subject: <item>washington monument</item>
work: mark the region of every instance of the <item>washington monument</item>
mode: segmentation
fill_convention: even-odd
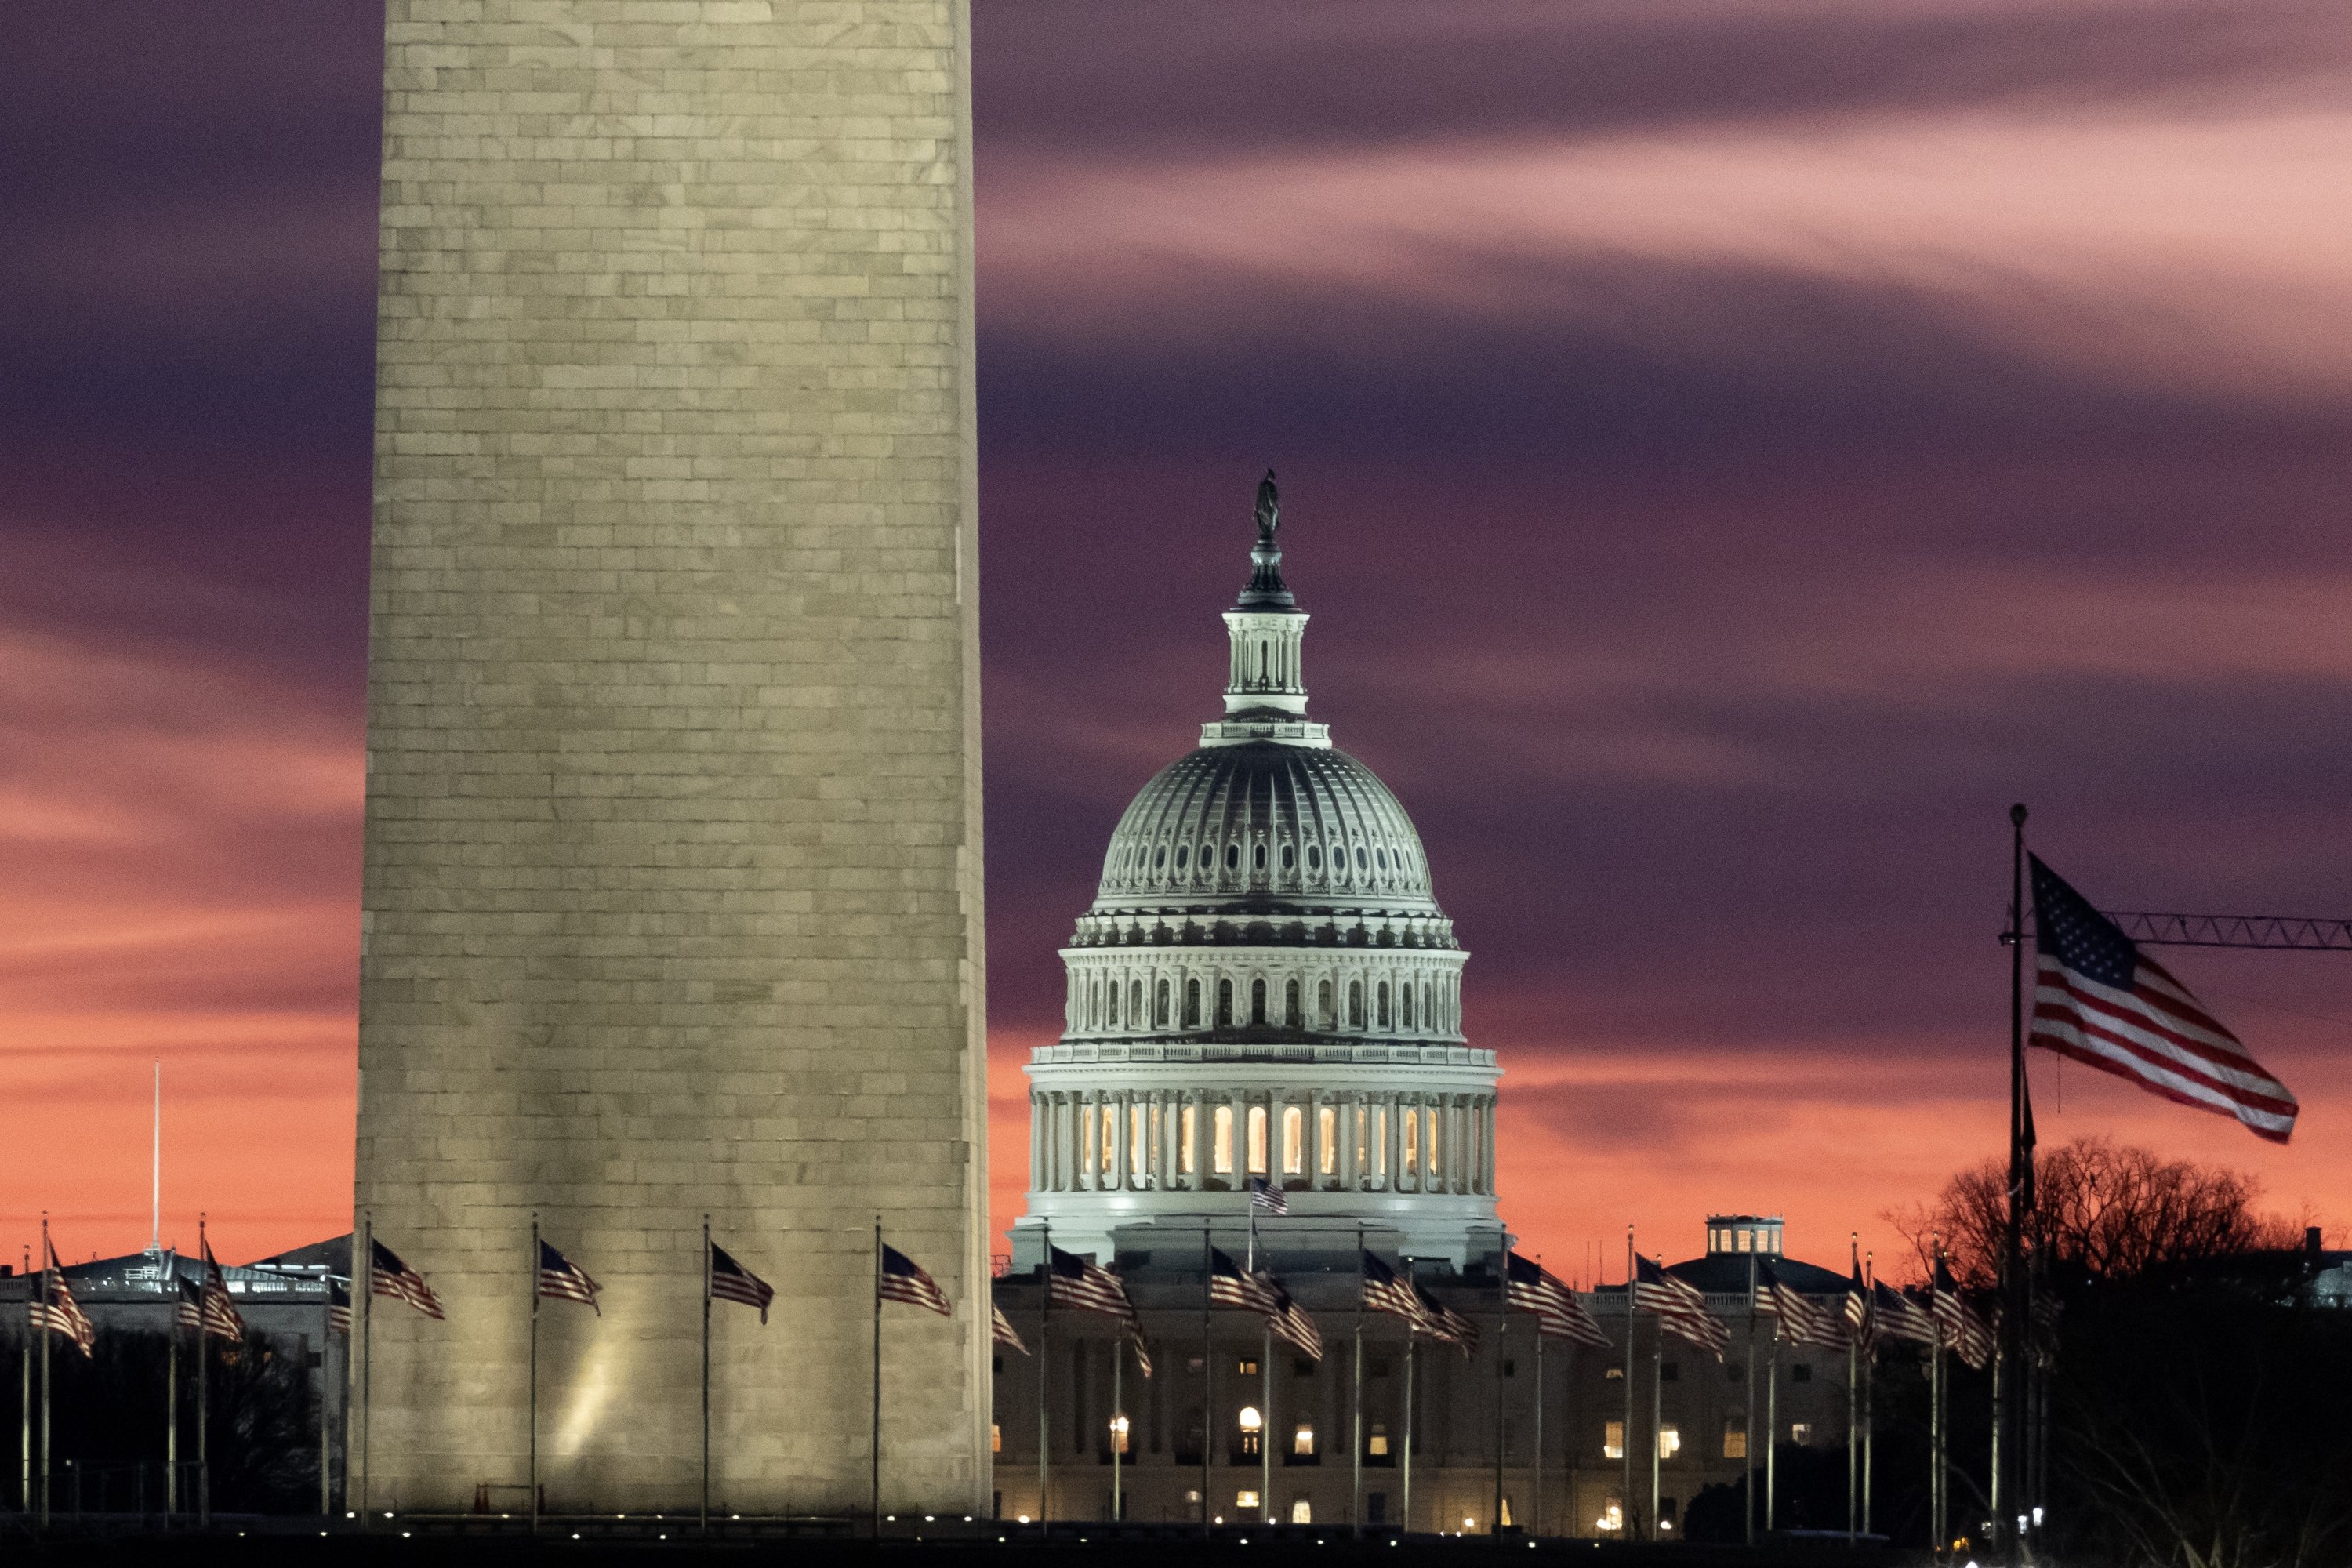
[[[937,1277],[956,1313],[887,1312],[881,1504],[889,1510],[983,1512],[988,1502],[988,1332],[968,19],[963,0],[391,0],[387,3],[356,1218],[429,1279],[446,1321],[374,1299],[352,1468],[370,1509],[520,1510],[532,1459],[550,1511],[692,1511],[701,1477],[702,1228],[778,1290],[771,1321],[725,1302],[712,1311],[711,1501],[723,1513],[860,1513],[868,1506],[874,1228]],[[597,1305],[539,1304],[536,1421],[529,1403],[533,1224],[602,1289]]]

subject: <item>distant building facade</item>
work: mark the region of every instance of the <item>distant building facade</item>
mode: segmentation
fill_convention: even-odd
[[[1463,950],[1440,906],[1420,837],[1397,797],[1307,716],[1301,652],[1307,617],[1285,581],[1269,486],[1246,586],[1225,616],[1230,651],[1223,714],[1128,806],[1108,847],[1097,893],[1063,952],[1067,984],[1064,1036],[1032,1053],[1028,1201],[994,1297],[1032,1352],[994,1352],[993,1500],[1002,1518],[1092,1520],[1127,1520],[1346,1523],[1476,1532],[1501,1523],[1558,1534],[1673,1533],[1680,1510],[1706,1484],[1737,1479],[1746,1468],[1748,1333],[1767,1357],[1771,1319],[1749,1322],[1746,1253],[1774,1258],[1787,1284],[1836,1302],[1844,1277],[1780,1258],[1780,1221],[1734,1215],[1709,1221],[1707,1252],[1675,1267],[1731,1325],[1736,1348],[1727,1366],[1673,1341],[1654,1359],[1654,1321],[1635,1316],[1634,1489],[1627,1495],[1623,1287],[1587,1294],[1616,1348],[1537,1347],[1531,1316],[1503,1310],[1498,1281],[1508,1238],[1496,1194],[1496,1058],[1463,1033]],[[1756,1388],[1760,1407],[1777,1386],[1780,1441],[1842,1445],[1847,1421],[1843,1355],[1785,1348]],[[1207,1306],[1209,1248],[1270,1268],[1321,1327],[1320,1363],[1267,1337],[1256,1314]],[[1140,1313],[1155,1375],[1145,1381],[1112,1318],[1045,1305],[1041,1270],[1049,1247],[1115,1266]],[[1358,1247],[1404,1271],[1483,1331],[1475,1353],[1409,1337],[1402,1319],[1359,1310]],[[1253,1179],[1281,1193],[1282,1214],[1252,1213]],[[1654,1435],[1661,1451],[1654,1511],[1648,1456]]]

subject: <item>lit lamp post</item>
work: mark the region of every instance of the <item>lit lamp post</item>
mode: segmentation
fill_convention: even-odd
[[[1115,1413],[1109,1423],[1110,1442],[1113,1472],[1112,1506],[1113,1523],[1123,1519],[1121,1482],[1121,1469],[1129,1438],[1129,1422],[1124,1413]]]

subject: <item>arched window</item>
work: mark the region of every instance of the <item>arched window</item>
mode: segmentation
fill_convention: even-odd
[[[1301,993],[1299,982],[1294,979],[1286,983],[1285,1021],[1288,1027],[1297,1028],[1302,1026],[1301,1009]]]
[[[1326,1177],[1335,1175],[1337,1169],[1337,1113],[1334,1106],[1325,1105],[1318,1108],[1317,1141],[1318,1174]]]
[[[1402,1113],[1400,1141],[1404,1173],[1409,1176],[1418,1173],[1418,1144],[1419,1113],[1415,1108],[1406,1108]]]
[[[1401,1024],[1403,1030],[1412,1031],[1415,1026],[1415,987],[1408,983],[1401,990]]]
[[[1350,981],[1349,988],[1349,1026],[1357,1029],[1364,1028],[1364,1011],[1362,984],[1360,981]]]
[[[1265,1106],[1253,1106],[1247,1111],[1247,1141],[1248,1173],[1263,1175],[1268,1173],[1267,1155],[1267,1114]]]
[[[1220,980],[1217,984],[1216,1024],[1220,1026],[1229,1026],[1234,1021],[1234,989],[1231,980]]]
[[[1212,1171],[1216,1174],[1230,1175],[1234,1168],[1234,1131],[1232,1108],[1228,1105],[1219,1105],[1214,1108],[1213,1118]]]
[[[1389,983],[1383,981],[1377,985],[1376,997],[1378,1026],[1384,1031],[1391,1026],[1391,994]]]
[[[1328,1028],[1332,1026],[1334,1020],[1334,997],[1332,983],[1327,979],[1318,983],[1317,995],[1317,1022],[1318,1027]]]
[[[1200,980],[1192,979],[1185,982],[1183,1027],[1195,1028],[1200,1027],[1202,998]]]
[[[1107,1012],[1106,1020],[1108,1026],[1115,1027],[1119,1024],[1120,1013],[1120,986],[1114,980],[1108,987],[1107,998]]]
[[[1102,1108],[1101,1129],[1100,1169],[1107,1178],[1117,1169],[1118,1107],[1116,1103],[1107,1102]]]
[[[1293,1105],[1284,1108],[1282,1121],[1283,1134],[1283,1171],[1286,1175],[1303,1174],[1305,1159],[1304,1142],[1304,1115],[1301,1107]]]
[[[1263,978],[1252,981],[1251,1009],[1251,1022],[1255,1025],[1263,1025],[1267,1022],[1266,1010],[1266,984]]]
[[[1424,1170],[1431,1176],[1439,1175],[1443,1171],[1439,1137],[1441,1118],[1436,1109],[1432,1108],[1424,1120]]]
[[[1169,980],[1161,979],[1156,983],[1155,1014],[1155,1026],[1164,1028],[1170,1026],[1171,1002],[1171,985]]]

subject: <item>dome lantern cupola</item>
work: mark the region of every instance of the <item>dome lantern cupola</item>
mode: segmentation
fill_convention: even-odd
[[[1203,725],[1202,745],[1215,746],[1268,740],[1317,747],[1328,747],[1328,727],[1307,722],[1301,653],[1307,615],[1299,609],[1281,574],[1278,496],[1274,470],[1268,469],[1259,487],[1255,513],[1258,533],[1252,552],[1252,574],[1234,607],[1223,613],[1230,641],[1229,679],[1223,696],[1224,719]]]

